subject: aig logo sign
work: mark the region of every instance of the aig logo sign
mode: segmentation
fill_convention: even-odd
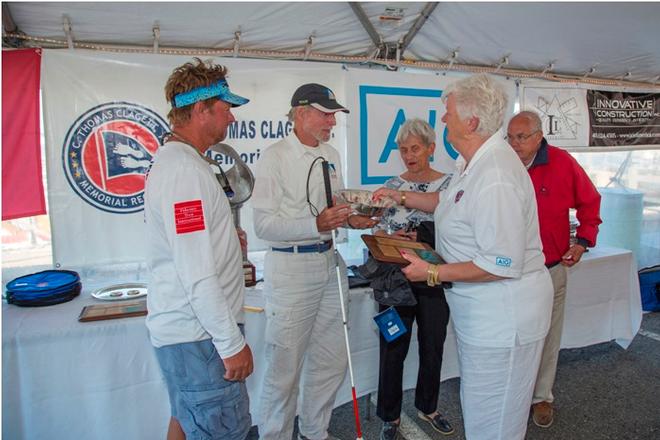
[[[402,172],[403,168],[398,151],[396,140],[400,128],[407,119],[419,118],[428,122],[436,130],[436,146],[435,155],[431,159],[436,169],[439,161],[452,162],[458,155],[446,139],[446,131],[440,120],[444,112],[444,106],[441,100],[442,90],[375,86],[363,85],[359,87],[360,125],[360,184],[365,185],[383,184],[389,178]]]

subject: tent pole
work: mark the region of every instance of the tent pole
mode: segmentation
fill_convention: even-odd
[[[411,27],[408,32],[403,38],[401,45],[401,55],[403,58],[403,54],[413,39],[422,27],[426,22],[437,6],[438,6],[439,2],[428,2],[425,6],[416,20]]]

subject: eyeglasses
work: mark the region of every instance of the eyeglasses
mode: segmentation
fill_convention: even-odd
[[[521,134],[515,135],[507,134],[504,138],[505,140],[512,141],[516,141],[519,143],[526,141],[529,138],[539,131],[540,130],[536,130],[531,133],[526,135]]]

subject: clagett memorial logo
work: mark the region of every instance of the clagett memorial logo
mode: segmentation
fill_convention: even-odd
[[[112,102],[95,107],[87,111],[74,122],[69,129],[63,145],[63,165],[66,178],[73,189],[84,201],[97,208],[108,212],[124,214],[143,210],[145,178],[153,156],[169,130],[168,124],[157,113],[143,106],[124,102]]]

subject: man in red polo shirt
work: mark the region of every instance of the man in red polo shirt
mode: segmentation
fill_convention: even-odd
[[[570,154],[563,150],[548,144],[543,135],[541,119],[535,112],[523,111],[514,116],[508,124],[507,139],[528,170],[534,186],[538,208],[540,232],[546,264],[551,274],[554,290],[554,299],[550,329],[546,338],[532,401],[532,415],[534,423],[538,426],[546,428],[552,424],[554,417],[552,387],[554,383],[563,324],[566,287],[566,268],[577,264],[586,250],[596,244],[598,225],[602,222],[599,213],[601,197],[584,170]],[[580,224],[576,231],[577,243],[570,244],[569,208],[576,208],[576,215]]]

